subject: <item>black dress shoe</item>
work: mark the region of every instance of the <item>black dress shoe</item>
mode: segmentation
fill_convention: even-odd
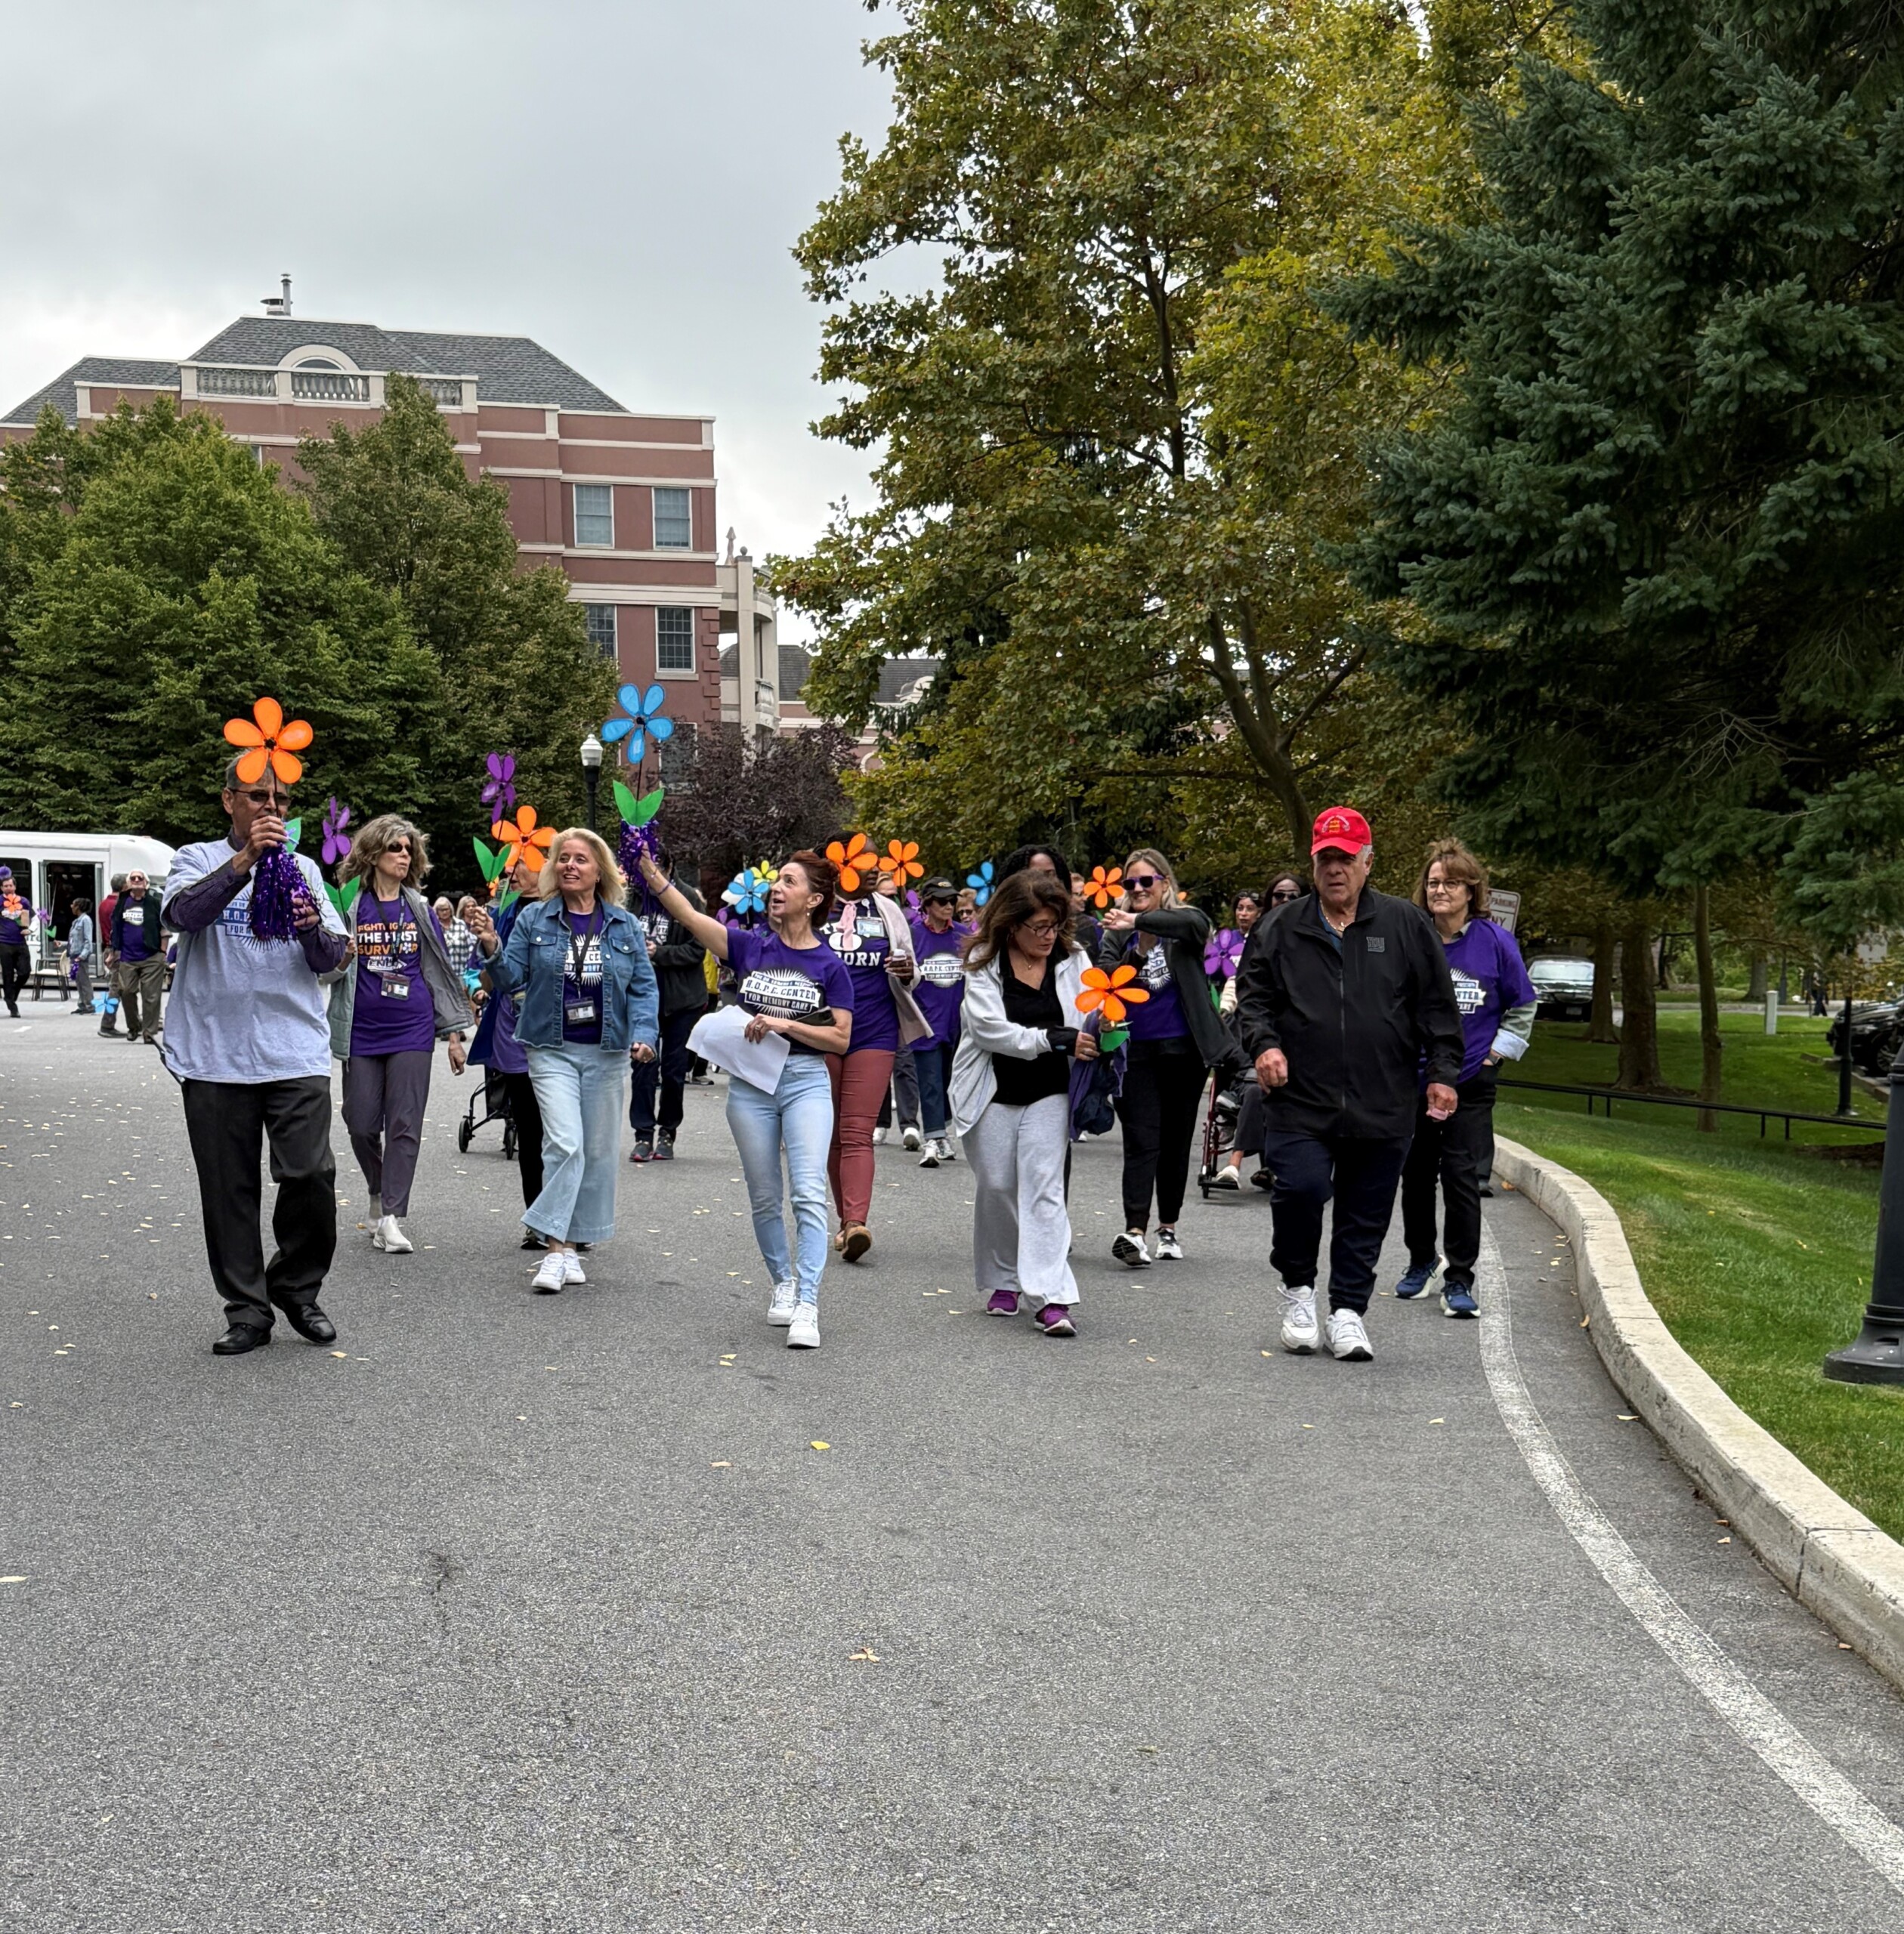
[[[314,1343],[327,1344],[335,1342],[337,1333],[333,1324],[315,1302],[304,1305],[282,1305],[283,1313],[291,1327],[305,1339]]]
[[[271,1333],[268,1327],[251,1324],[234,1324],[215,1341],[212,1347],[214,1355],[228,1355],[243,1354],[270,1343]]]

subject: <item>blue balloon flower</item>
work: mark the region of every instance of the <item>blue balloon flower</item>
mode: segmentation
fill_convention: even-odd
[[[987,904],[993,892],[994,871],[994,864],[988,860],[983,862],[978,870],[967,875],[966,885],[974,890],[976,905],[981,907]]]
[[[605,743],[614,744],[626,738],[628,741],[624,755],[629,763],[639,765],[645,755],[645,740],[651,737],[658,746],[673,734],[674,722],[663,715],[666,695],[663,687],[658,683],[650,685],[645,693],[632,684],[623,685],[617,692],[617,703],[629,716],[611,718],[602,725],[600,735]]]

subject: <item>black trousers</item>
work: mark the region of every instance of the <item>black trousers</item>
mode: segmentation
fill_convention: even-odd
[[[1179,1052],[1170,1052],[1177,1043],[1131,1042],[1118,1108],[1124,1128],[1123,1203],[1127,1228],[1142,1231],[1148,1226],[1154,1191],[1159,1225],[1174,1226],[1182,1208],[1207,1071],[1201,1058],[1185,1040]]]
[[[515,1129],[516,1156],[525,1210],[532,1205],[542,1192],[543,1184],[543,1133],[541,1114],[531,1077],[526,1072],[500,1076],[507,1096],[510,1115]]]
[[[659,1126],[676,1130],[683,1120],[685,1089],[693,1058],[686,1043],[694,1025],[703,1016],[704,1008],[682,1009],[661,1016],[660,1052],[654,1061],[633,1064],[630,1086],[629,1123],[637,1132],[651,1133],[657,1126],[656,1092],[660,1087]]]
[[[1330,1308],[1367,1312],[1408,1145],[1405,1141],[1380,1141],[1350,1137],[1324,1137],[1276,1126],[1272,1112],[1262,1154],[1273,1172],[1272,1265],[1287,1285],[1311,1286],[1317,1282],[1324,1208],[1334,1200],[1329,1287]]]
[[[0,994],[10,1012],[16,1011],[18,996],[29,978],[32,969],[29,948],[23,944],[0,945]]]
[[[212,1275],[231,1324],[270,1328],[275,1309],[315,1305],[337,1243],[335,1164],[330,1147],[331,1083],[328,1077],[311,1077],[255,1084],[184,1081],[184,1111],[200,1189],[204,1232]],[[278,1188],[271,1220],[277,1248],[267,1265],[261,1244],[260,1159],[267,1139],[271,1178]]]
[[[1458,1108],[1445,1123],[1430,1120],[1423,1102],[1417,1113],[1414,1137],[1402,1176],[1402,1199],[1404,1233],[1412,1265],[1429,1265],[1439,1253],[1446,1256],[1445,1281],[1471,1288],[1481,1235],[1480,1186],[1491,1162],[1497,1076],[1489,1070],[1458,1086]],[[1442,1201],[1442,1234],[1437,1242],[1436,1192],[1439,1180]]]

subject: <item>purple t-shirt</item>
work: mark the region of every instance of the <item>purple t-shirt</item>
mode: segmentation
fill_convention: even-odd
[[[855,991],[850,972],[826,941],[806,950],[789,947],[770,929],[730,929],[728,961],[737,987],[739,1003],[746,1012],[826,1027],[836,1015],[855,1013]],[[817,1055],[824,1052],[789,1036],[789,1046],[793,1054]]]
[[[896,1050],[899,1045],[898,1015],[886,966],[891,952],[884,924],[870,897],[843,901],[824,931],[824,938],[851,976],[855,1020],[850,1052],[870,1049]]]
[[[969,935],[969,929],[955,921],[944,933],[935,933],[920,920],[911,924],[918,974],[911,987],[917,1003],[933,1030],[929,1040],[913,1043],[914,1049],[956,1042],[959,1034],[965,982],[962,950]]]
[[[1132,949],[1124,958],[1139,969],[1134,985],[1145,988],[1150,998],[1128,1007],[1128,1024],[1131,1040],[1155,1042],[1187,1037],[1189,1030],[1169,965],[1168,942],[1161,940],[1145,954]]]
[[[352,1057],[431,1050],[436,1037],[433,998],[422,975],[419,934],[414,916],[406,901],[381,901],[366,888],[357,904],[357,981],[350,1042]]]
[[[601,939],[606,917],[599,904],[586,914],[569,911],[565,916],[570,935],[564,944],[563,1039],[566,1042],[599,1045],[601,1040],[603,996]],[[576,1018],[584,1010],[592,1010],[587,1019]]]
[[[1453,941],[1444,944],[1464,1034],[1464,1055],[1460,1079],[1464,1082],[1474,1076],[1491,1048],[1505,1010],[1538,999],[1513,936],[1492,920],[1474,919]]]
[[[153,949],[148,941],[143,919],[134,916],[151,899],[150,891],[144,898],[136,900],[128,895],[125,900],[129,916],[124,922],[121,959],[128,963],[138,963],[152,957]]]

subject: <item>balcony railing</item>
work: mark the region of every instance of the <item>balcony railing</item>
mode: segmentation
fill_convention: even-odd
[[[370,397],[369,378],[365,375],[332,371],[295,369],[291,372],[292,397],[298,400],[367,403]]]
[[[197,389],[199,394],[274,397],[276,394],[276,372],[267,369],[200,366],[196,372]]]
[[[461,378],[424,375],[415,378],[423,391],[440,407],[459,409],[463,403],[463,385]]]

